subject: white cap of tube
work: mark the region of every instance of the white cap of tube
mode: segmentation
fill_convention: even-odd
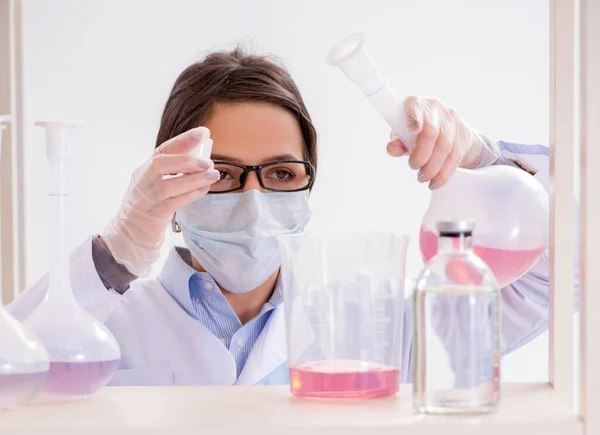
[[[200,159],[206,160],[210,160],[211,153],[212,151],[213,141],[210,136],[210,130],[207,128],[202,126],[197,129],[200,132],[201,138],[198,145],[188,152],[188,155]]]
[[[71,138],[73,130],[84,123],[80,120],[51,120],[39,120],[34,122],[34,125],[44,128],[46,139],[46,153],[48,159],[57,159],[61,160],[68,159],[71,154]]]

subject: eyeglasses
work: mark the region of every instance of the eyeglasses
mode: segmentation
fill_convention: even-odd
[[[228,162],[218,161],[214,161],[214,168],[221,173],[221,178],[210,186],[209,194],[227,193],[240,190],[244,188],[249,172],[256,172],[260,186],[266,190],[278,192],[295,192],[310,189],[314,183],[315,169],[308,161],[278,161],[260,165],[245,165]]]

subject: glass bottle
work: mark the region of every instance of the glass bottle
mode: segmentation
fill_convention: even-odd
[[[473,221],[458,220],[437,222],[438,242],[437,253],[426,265],[419,275],[413,297],[414,338],[413,343],[413,402],[416,412],[431,414],[476,413],[492,412],[496,410],[499,402],[500,335],[499,322],[500,290],[493,274],[485,262],[474,253],[472,241],[474,226]]]

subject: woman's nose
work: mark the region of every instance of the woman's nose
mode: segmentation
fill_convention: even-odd
[[[255,171],[251,171],[247,176],[244,188],[243,187],[243,192],[244,192],[255,189],[256,190],[264,190],[261,186],[258,178],[258,174]]]

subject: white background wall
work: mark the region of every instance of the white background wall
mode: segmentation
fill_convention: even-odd
[[[410,277],[416,275],[422,266],[416,242],[420,220],[429,200],[427,187],[419,185],[405,161],[388,158],[385,149],[389,129],[342,73],[326,64],[325,57],[330,46],[349,32],[364,32],[370,50],[399,94],[418,94],[439,97],[456,108],[470,124],[496,138],[526,143],[548,143],[548,2],[544,0],[515,0],[493,1],[471,0],[399,0],[225,1],[187,0],[153,1],[133,0],[24,0],[23,22],[26,183],[25,214],[27,283],[43,274],[47,268],[45,213],[45,157],[42,131],[31,124],[40,118],[77,118],[85,121],[74,137],[73,204],[70,245],[76,246],[92,233],[98,233],[117,210],[132,170],[146,159],[152,151],[161,111],[174,80],[183,68],[212,49],[229,48],[240,42],[259,50],[275,53],[288,64],[305,98],[320,134],[319,177],[312,199],[314,214],[312,229],[343,228],[373,228],[408,232],[412,237],[407,265]],[[505,359],[504,374],[506,380],[546,380],[547,334]]]

